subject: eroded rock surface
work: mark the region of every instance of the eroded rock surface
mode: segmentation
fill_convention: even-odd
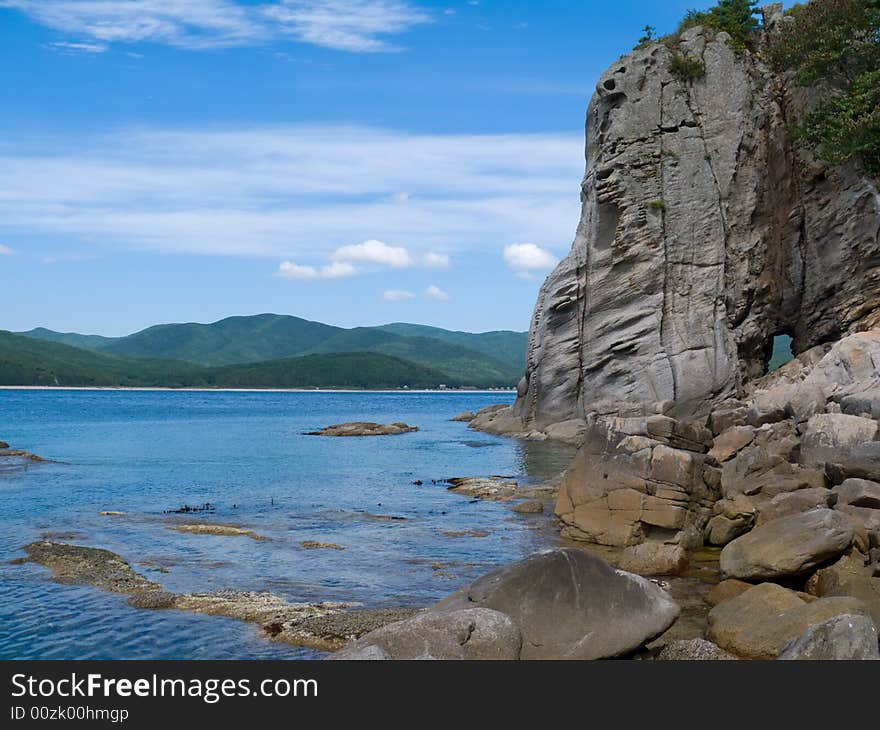
[[[513,414],[525,433],[604,411],[603,400],[645,405],[672,401],[677,415],[702,414],[728,396],[740,397],[748,380],[761,376],[776,333],[791,332],[797,353],[879,324],[880,280],[872,263],[880,252],[880,200],[876,183],[855,164],[838,167],[823,165],[792,145],[789,129],[811,102],[811,94],[771,72],[761,61],[761,50],[735,52],[727,35],[693,27],[679,36],[679,51],[706,64],[703,79],[680,81],[669,72],[672,50],[661,42],[639,48],[612,64],[599,81],[586,118],[586,171],[582,185],[582,214],[571,252],[545,282],[538,297],[531,326],[526,371]],[[846,413],[880,405],[876,387],[871,395],[853,394],[844,407]],[[803,389],[794,405],[800,415],[808,415],[817,398]],[[828,380],[838,383],[854,375],[843,368],[827,370]]]

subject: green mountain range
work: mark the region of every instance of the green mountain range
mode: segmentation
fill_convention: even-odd
[[[513,387],[522,373],[528,334],[515,332],[466,333],[401,323],[382,326],[347,329],[284,315],[265,314],[247,317],[232,317],[210,324],[187,323],[159,325],[119,338],[56,332],[43,328],[15,334],[0,331],[0,385],[79,385],[197,387],[290,387],[363,388],[436,387],[442,384],[452,387]]]

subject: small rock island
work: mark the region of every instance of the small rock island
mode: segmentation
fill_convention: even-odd
[[[401,422],[389,424],[382,424],[367,422],[350,422],[346,423],[328,426],[318,431],[309,432],[305,435],[332,437],[358,437],[398,435],[408,433],[417,432],[420,428]]]

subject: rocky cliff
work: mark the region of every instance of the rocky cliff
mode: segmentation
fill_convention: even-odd
[[[790,128],[810,104],[809,94],[763,65],[760,49],[735,51],[727,34],[692,28],[671,44],[653,43],[619,59],[600,79],[586,117],[586,172],[582,185],[582,212],[573,247],[542,287],[531,326],[526,372],[513,414],[525,430],[540,429],[594,413],[622,413],[620,404],[678,416],[705,414],[714,403],[743,394],[746,383],[764,372],[775,334],[791,333],[796,353],[880,324],[880,195],[875,181],[862,174],[857,165],[825,167],[791,145]],[[705,75],[691,80],[675,76],[669,63],[677,52],[705,63]],[[768,34],[779,20],[780,5],[764,10]]]

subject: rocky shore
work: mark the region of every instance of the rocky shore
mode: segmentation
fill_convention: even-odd
[[[42,540],[25,546],[27,557],[17,561],[38,563],[50,569],[54,580],[63,583],[92,586],[110,592],[128,594],[131,606],[147,610],[173,609],[233,618],[259,625],[266,638],[323,651],[333,651],[383,625],[411,617],[417,610],[409,608],[364,610],[347,603],[292,603],[271,593],[226,590],[207,593],[171,593],[161,585],[138,574],[124,558],[107,550]]]
[[[705,637],[725,652],[742,658],[776,658],[801,634],[838,637],[835,646],[825,640],[827,658],[841,658],[842,645],[861,655],[880,619],[880,344],[880,330],[868,330],[808,350],[772,374],[751,382],[741,398],[723,398],[702,417],[676,418],[669,404],[620,404],[565,423],[566,434],[581,432],[581,448],[562,479],[555,509],[564,539],[618,551],[620,566],[644,574],[676,574],[685,569],[689,553],[719,547],[718,568],[723,581],[708,599],[716,604],[707,615]],[[525,438],[552,438],[553,428],[536,433],[509,408],[497,407],[471,421],[473,427]],[[865,640],[840,639],[851,630]],[[815,656],[818,650],[811,644],[803,653]]]

